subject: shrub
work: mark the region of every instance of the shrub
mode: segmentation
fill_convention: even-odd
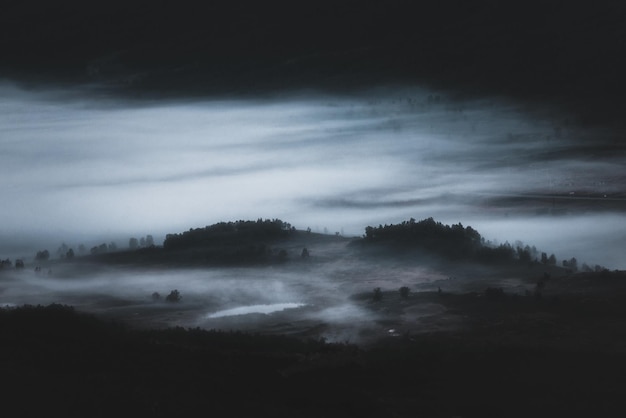
[[[171,302],[178,302],[180,301],[182,297],[177,289],[175,289],[171,291],[166,298],[166,301]]]

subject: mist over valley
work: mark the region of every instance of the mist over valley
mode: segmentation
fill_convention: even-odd
[[[134,416],[409,417],[608,416],[625,409],[623,376],[626,367],[626,127],[624,122],[626,7],[620,2],[494,1],[225,1],[168,3],[137,1],[81,2],[6,2],[0,6],[0,360],[3,385],[3,413],[18,416]]]
[[[170,232],[226,220],[279,217],[301,228],[353,236],[362,235],[364,226],[434,216],[445,222],[470,224],[480,229],[489,239],[501,242],[523,240],[559,253],[618,268],[624,267],[621,250],[625,237],[623,181],[624,150],[619,133],[576,125],[576,121],[549,109],[530,109],[502,99],[466,100],[449,93],[414,88],[373,91],[354,96],[294,95],[254,100],[131,103],[115,99],[93,100],[80,90],[66,100],[67,92],[34,93],[4,84],[2,122],[3,147],[1,184],[5,225],[1,233],[3,254],[26,258],[42,247],[93,245],[113,241],[124,246],[129,236],[152,234],[160,242]]]

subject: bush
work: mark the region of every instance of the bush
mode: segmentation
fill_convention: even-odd
[[[170,294],[166,297],[166,301],[171,302],[179,302],[182,298],[179,291],[176,289],[175,289],[170,292]]]

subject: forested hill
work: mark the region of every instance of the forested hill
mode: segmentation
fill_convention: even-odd
[[[414,252],[454,261],[464,261],[484,263],[539,263],[551,266],[557,266],[556,255],[538,251],[535,247],[516,242],[514,246],[507,242],[497,245],[485,240],[477,230],[461,224],[446,225],[429,218],[419,221],[412,218],[401,223],[366,227],[363,238],[342,237],[338,232],[334,235],[314,233],[309,230],[298,230],[289,223],[278,219],[241,220],[217,223],[199,228],[192,228],[184,232],[167,234],[162,247],[153,245],[133,249],[97,252],[87,256],[64,257],[63,262],[95,261],[100,263],[125,264],[158,264],[184,266],[197,265],[250,265],[282,263],[295,259],[304,259],[310,256],[310,247],[322,248],[342,242],[349,246],[350,251],[363,251],[368,256],[390,257]],[[578,262],[574,257],[557,264],[573,271],[578,270]],[[594,271],[584,263],[580,266],[583,271]],[[336,256],[339,247],[334,246],[332,251]],[[595,266],[595,271],[602,270],[602,266]],[[392,251],[377,251],[385,248]]]
[[[418,249],[439,256],[452,259],[494,263],[504,263],[518,261],[525,262],[540,261],[545,264],[556,264],[556,258],[553,254],[549,257],[544,253],[539,254],[536,248],[527,245],[514,247],[507,243],[497,245],[492,245],[483,238],[478,231],[469,226],[465,227],[460,223],[451,225],[446,225],[435,221],[432,217],[419,221],[412,218],[399,224],[381,225],[377,227],[369,226],[365,228],[365,237],[357,242],[363,246],[383,245],[399,249]]]
[[[97,254],[86,259],[102,263],[150,265],[157,264],[180,266],[219,265],[233,266],[240,265],[255,265],[286,261],[292,254],[287,250],[287,246],[305,233],[297,230],[290,224],[279,219],[259,219],[255,221],[245,220],[218,223],[199,228],[192,228],[184,232],[167,234],[162,247],[156,246]]]
[[[259,219],[256,221],[247,221],[241,220],[234,222],[222,222],[201,228],[191,229],[188,231],[178,234],[168,234],[164,242],[164,248],[168,250],[181,249],[219,245],[223,245],[249,243],[255,243],[283,238],[287,238],[296,229],[289,224],[278,219],[268,220]]]
[[[298,230],[289,223],[278,219],[261,219],[255,220],[242,220],[217,223],[198,228],[192,228],[184,232],[167,234],[162,246],[152,245],[120,250],[97,252],[87,256],[64,258],[62,262],[96,262],[101,264],[158,265],[183,267],[192,266],[246,266],[284,263],[294,259],[305,259],[309,257],[308,246],[324,246],[329,243],[348,242],[349,238],[342,237],[338,233],[334,235],[315,233],[308,228],[304,230]]]

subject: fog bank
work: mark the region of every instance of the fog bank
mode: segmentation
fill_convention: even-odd
[[[372,91],[353,96],[293,95],[252,100],[211,100],[187,102],[127,102],[105,98],[96,99],[86,92],[33,92],[2,84],[0,106],[0,192],[2,196],[3,229],[0,233],[2,254],[24,253],[54,242],[89,246],[116,239],[123,246],[129,237],[151,234],[160,239],[167,234],[226,220],[268,218],[282,218],[299,228],[361,236],[364,226],[432,216],[440,221],[474,225],[488,240],[522,240],[568,259],[572,256],[612,268],[626,268],[621,248],[626,244],[624,181],[625,154],[615,133],[581,128],[576,121],[551,109],[532,109],[497,98],[455,99],[450,93],[414,87]]]

